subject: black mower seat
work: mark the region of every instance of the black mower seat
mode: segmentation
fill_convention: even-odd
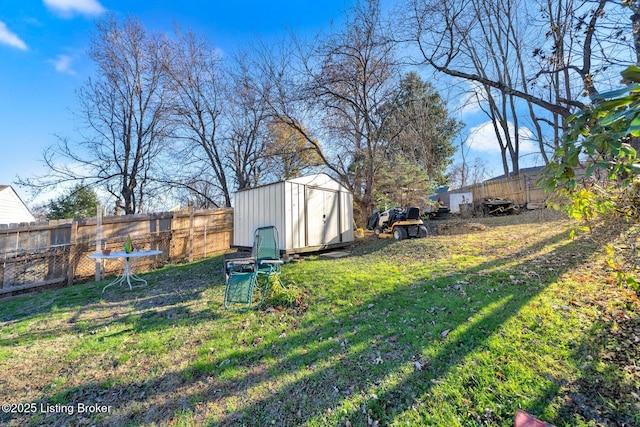
[[[406,215],[406,219],[409,220],[416,220],[420,218],[420,211],[418,207],[409,207],[407,210]]]

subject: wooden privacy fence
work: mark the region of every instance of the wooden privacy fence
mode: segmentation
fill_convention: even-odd
[[[515,177],[492,180],[450,191],[447,195],[446,200],[441,200],[445,205],[449,206],[449,198],[450,194],[463,193],[472,193],[474,201],[479,201],[485,198],[494,197],[511,199],[515,203],[524,206],[529,209],[538,209],[544,207],[547,196],[542,188],[537,186],[536,182],[540,175],[538,174],[522,174]]]
[[[67,285],[94,278],[97,270],[107,275],[116,274],[122,271],[122,260],[97,261],[87,257],[96,251],[96,242],[114,251],[122,251],[128,235],[132,240],[135,249],[146,250],[153,249],[162,250],[162,255],[136,260],[135,271],[145,271],[168,263],[189,262],[229,250],[233,237],[233,208],[223,208],[212,210],[190,210],[139,215],[115,216],[111,217],[52,221],[42,224],[0,228],[0,296],[49,285]]]

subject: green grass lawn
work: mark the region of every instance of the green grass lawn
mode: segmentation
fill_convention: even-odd
[[[150,286],[129,289],[113,287],[101,294],[102,285],[94,282],[2,301],[0,308],[0,394],[3,405],[0,424],[41,425],[380,426],[384,425],[429,426],[513,425],[514,412],[521,409],[557,425],[640,425],[640,303],[636,294],[620,289],[611,278],[599,247],[586,236],[568,240],[571,223],[546,213],[534,213],[482,220],[487,230],[398,242],[372,239],[357,241],[348,257],[335,259],[313,256],[284,265],[281,277],[288,290],[273,294],[262,309],[240,314],[222,308],[224,285],[221,256],[184,266],[174,266],[145,275]]]

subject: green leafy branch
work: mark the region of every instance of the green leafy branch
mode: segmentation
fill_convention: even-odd
[[[640,219],[640,163],[635,146],[640,146],[640,97],[640,66],[630,66],[621,73],[628,86],[617,90],[593,95],[591,106],[566,119],[568,128],[563,135],[560,148],[556,151],[542,178],[537,182],[549,193],[553,193],[569,201],[564,206],[569,216],[586,222],[588,226],[583,228],[591,230],[593,221],[599,218],[620,218],[629,226],[639,227]],[[621,281],[639,291],[640,285],[629,273],[634,272],[638,254],[636,249],[627,259],[626,265],[613,261],[616,251],[609,249],[612,266]]]

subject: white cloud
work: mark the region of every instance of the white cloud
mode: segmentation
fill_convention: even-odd
[[[481,124],[470,129],[467,143],[471,149],[481,152],[490,153],[500,153],[500,147],[494,128],[493,123],[490,121]],[[538,147],[533,139],[533,133],[528,127],[520,127],[518,133],[520,140],[519,150],[521,155],[531,153],[538,151]],[[515,127],[512,122],[508,123],[509,133],[513,139],[515,133]],[[499,128],[500,135],[504,136],[504,132]]]
[[[68,55],[60,54],[55,59],[50,61],[54,66],[57,72],[64,73],[72,75],[76,75],[76,71],[72,68],[72,64],[73,58]]]
[[[65,18],[69,18],[76,14],[91,16],[96,16],[102,14],[106,10],[98,0],[43,0],[44,5]]]
[[[0,20],[0,44],[4,44],[21,50],[27,50],[28,48],[25,42],[19,38],[16,34],[10,31],[4,23]]]
[[[465,82],[469,87],[466,89],[461,97],[457,108],[462,115],[473,114],[481,111],[481,103],[486,102],[486,97],[484,89],[480,83],[475,82]]]

